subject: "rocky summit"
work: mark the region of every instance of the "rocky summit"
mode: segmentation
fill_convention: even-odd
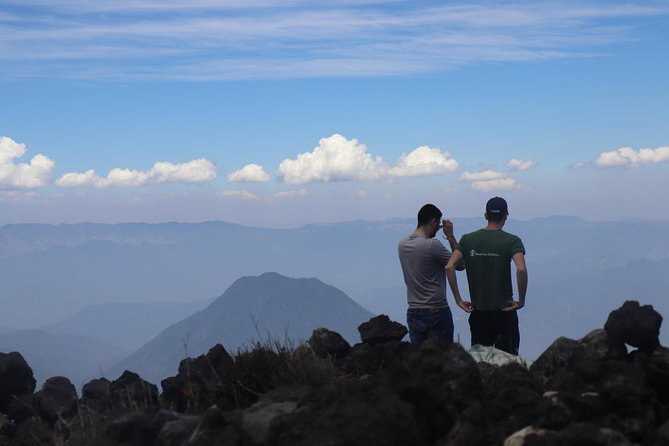
[[[80,398],[67,377],[51,377],[37,392],[31,369],[19,352],[0,353],[0,445],[149,445],[162,446],[185,445],[305,445],[501,445],[505,446],[560,445],[669,445],[669,349],[661,345],[658,339],[662,318],[652,307],[629,300],[611,313],[603,328],[596,328],[581,339],[558,338],[529,366],[522,361],[503,364],[475,360],[459,343],[447,345],[428,340],[420,349],[403,340],[407,328],[382,316],[360,325],[361,342],[351,346],[341,335],[326,328],[317,329],[307,343],[291,348],[269,342],[231,356],[220,343],[201,356],[182,360],[177,375],[161,381],[162,391],[128,370],[115,380],[95,379],[84,386]]]

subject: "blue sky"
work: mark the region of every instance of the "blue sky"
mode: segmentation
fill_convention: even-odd
[[[669,219],[669,199],[666,192],[669,166],[669,2],[442,2],[383,0],[322,2],[257,0],[197,1],[140,0],[90,1],[0,0],[0,224],[28,222],[51,223],[143,221],[198,221],[216,219],[259,226],[288,227],[315,222],[412,217],[423,203],[433,202],[451,217],[480,216],[487,198],[498,194],[508,198],[512,219],[574,214],[593,221],[627,218]]]

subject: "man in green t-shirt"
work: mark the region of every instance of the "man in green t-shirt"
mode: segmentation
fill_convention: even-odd
[[[502,230],[508,216],[508,209],[506,201],[498,196],[487,201],[485,217],[488,223],[485,228],[462,236],[446,267],[446,274],[456,301],[463,310],[470,313],[469,320],[472,345],[478,344],[492,346],[517,356],[520,340],[517,311],[525,305],[528,277],[525,261],[525,249],[520,238]],[[455,274],[455,267],[464,257],[471,302],[465,301],[461,298]],[[511,261],[515,262],[519,299],[514,301],[511,275]]]

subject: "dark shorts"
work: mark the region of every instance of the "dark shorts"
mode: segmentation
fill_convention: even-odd
[[[480,311],[474,310],[469,317],[469,322],[471,334],[471,345],[478,344],[488,346],[493,346],[498,349],[518,356],[520,339],[518,318],[516,311]]]
[[[415,344],[419,346],[428,339],[435,338],[440,340],[445,343],[452,343],[454,329],[452,315],[449,307],[443,307],[441,308],[409,308],[407,311],[407,321],[411,343]]]

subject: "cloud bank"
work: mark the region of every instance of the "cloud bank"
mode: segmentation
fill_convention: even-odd
[[[68,188],[93,186],[98,188],[115,187],[138,187],[151,184],[172,183],[199,183],[211,181],[216,178],[216,167],[211,161],[201,158],[186,163],[178,164],[167,162],[157,162],[149,171],[142,171],[119,168],[112,169],[106,177],[100,177],[92,169],[82,173],[73,172],[64,174],[56,180],[56,186]]]
[[[27,150],[25,144],[21,144],[6,136],[0,136],[0,189],[29,189],[42,187],[51,182],[55,162],[44,155],[40,154],[33,157],[29,163],[15,163],[15,160],[23,157]]]
[[[656,164],[669,161],[669,146],[663,146],[656,148],[643,148],[637,151],[628,147],[621,147],[614,151],[604,152],[600,154],[594,162],[595,166],[600,167],[636,167],[647,164]]]

